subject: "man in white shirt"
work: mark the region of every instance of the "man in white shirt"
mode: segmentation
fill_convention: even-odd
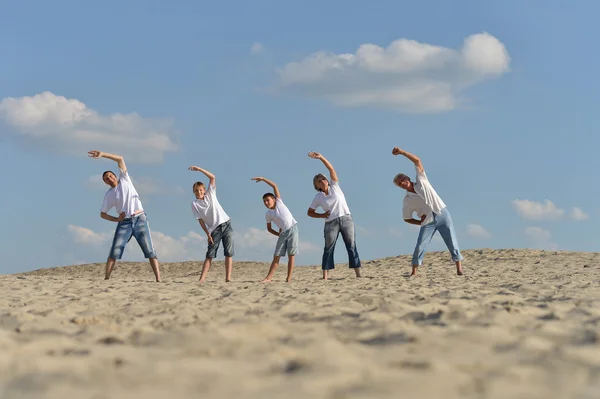
[[[459,249],[450,213],[445,205],[428,180],[420,159],[415,155],[396,147],[392,151],[392,155],[403,155],[415,164],[416,174],[416,181],[412,182],[407,175],[400,173],[394,177],[394,184],[406,190],[406,195],[403,202],[403,218],[407,223],[421,226],[412,260],[412,271],[411,276],[416,275],[417,269],[422,263],[426,247],[436,231],[440,233],[456,265],[457,275],[463,275],[462,264],[462,256]],[[418,220],[413,218],[413,213],[417,214]]]
[[[200,278],[201,283],[205,282],[206,276],[211,266],[212,261],[217,255],[217,251],[221,242],[223,242],[225,260],[226,282],[231,282],[232,264],[232,258],[234,255],[234,245],[233,230],[231,224],[231,219],[224,210],[217,199],[216,190],[216,179],[215,175],[204,169],[196,166],[190,166],[188,170],[201,172],[209,178],[209,186],[207,190],[203,182],[194,182],[193,189],[196,199],[192,203],[192,211],[207,236],[208,247]]]
[[[159,264],[156,253],[153,247],[148,221],[138,194],[129,176],[124,160],[122,156],[105,153],[96,150],[88,151],[88,156],[96,159],[101,158],[106,158],[117,162],[120,172],[119,178],[111,171],[104,172],[102,176],[103,181],[111,187],[105,195],[102,206],[100,216],[106,220],[118,223],[115,232],[110,252],[107,261],[105,275],[105,280],[109,279],[117,259],[121,259],[126,245],[133,235],[137,241],[150,264],[155,275],[156,281],[160,282]],[[107,213],[114,207],[120,217],[114,217]]]
[[[287,207],[282,201],[278,187],[275,183],[263,177],[255,177],[251,179],[257,182],[265,182],[273,189],[273,193],[267,193],[263,195],[263,203],[268,209],[265,215],[267,226],[267,230],[272,234],[278,237],[274,255],[269,271],[263,283],[271,282],[274,274],[279,265],[279,259],[287,253],[288,259],[288,272],[286,282],[291,282],[295,256],[298,252],[299,242],[299,235],[297,226],[297,222]],[[271,227],[273,222],[279,228],[278,232]]]

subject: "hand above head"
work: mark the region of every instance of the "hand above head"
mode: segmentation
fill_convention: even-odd
[[[251,180],[258,182],[265,181],[265,178],[263,177],[253,177]]]
[[[403,152],[402,151],[399,147],[394,147],[392,151],[392,154],[395,155],[399,155]]]
[[[309,152],[308,155],[310,158],[317,159],[322,159],[322,155],[320,153],[316,152]]]
[[[201,171],[201,168],[200,168],[196,166],[190,166],[188,169],[188,170],[193,171]]]
[[[96,159],[100,158],[102,156],[102,152],[97,150],[90,150],[92,151],[88,151],[88,157],[90,157]]]

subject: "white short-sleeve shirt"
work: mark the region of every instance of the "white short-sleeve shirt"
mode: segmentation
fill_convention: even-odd
[[[275,204],[275,209],[269,209],[265,215],[266,223],[275,223],[282,232],[286,231],[295,225],[297,222],[287,207],[281,199],[277,197]]]
[[[332,181],[329,186],[329,194],[326,195],[322,192],[318,192],[309,208],[316,209],[320,206],[325,211],[330,211],[330,216],[324,221],[327,222],[346,215],[350,214],[350,211],[346,201],[345,196],[339,185],[339,181]]]
[[[216,191],[216,187],[210,184],[203,199],[197,199],[192,202],[192,210],[196,219],[202,219],[206,225],[208,232],[211,233],[215,228],[231,219],[223,209],[217,198]]]
[[[109,189],[105,194],[101,210],[104,213],[108,213],[114,206],[118,214],[124,212],[126,218],[129,218],[135,214],[143,210],[142,204],[138,194],[129,176],[127,171],[120,170],[119,183],[114,187]]]
[[[412,218],[413,212],[417,212],[418,218],[422,215],[427,215],[422,224],[423,225],[427,224],[433,221],[433,213],[439,214],[446,206],[429,181],[424,171],[420,171],[416,166],[416,180],[414,183],[414,189],[416,193],[414,193],[407,191],[403,202],[403,218],[408,219]]]

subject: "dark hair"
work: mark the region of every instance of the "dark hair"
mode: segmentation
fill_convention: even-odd
[[[276,198],[274,194],[269,192],[270,193],[265,193],[262,198],[264,200],[270,197],[274,199],[272,200],[276,200]]]
[[[109,170],[105,171],[102,175],[102,179],[104,180],[104,179],[106,175],[106,174],[110,173],[116,176],[117,175],[113,174],[115,173]]]
[[[204,183],[203,183],[199,181],[198,181],[194,183],[193,186],[193,190],[195,190],[197,186],[200,186],[205,187]]]

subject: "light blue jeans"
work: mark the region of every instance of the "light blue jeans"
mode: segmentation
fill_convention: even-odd
[[[353,220],[351,215],[345,215],[327,222],[325,223],[324,227],[325,247],[322,259],[322,270],[329,270],[334,269],[334,253],[336,242],[340,233],[341,233],[349,258],[349,268],[357,268],[361,267],[360,259],[358,253],[355,241],[355,230]]]
[[[147,217],[145,213],[142,213],[130,218],[124,219],[117,224],[111,248],[109,254],[109,258],[114,259],[121,259],[126,245],[132,237],[135,237],[146,258],[156,258],[157,256],[152,243],[151,234]]]
[[[422,265],[426,247],[430,242],[435,232],[438,231],[442,237],[451,255],[454,262],[461,261],[463,258],[459,249],[451,216],[447,208],[444,208],[439,215],[434,214],[434,220],[428,224],[421,226],[418,237],[412,260],[412,265]]]

